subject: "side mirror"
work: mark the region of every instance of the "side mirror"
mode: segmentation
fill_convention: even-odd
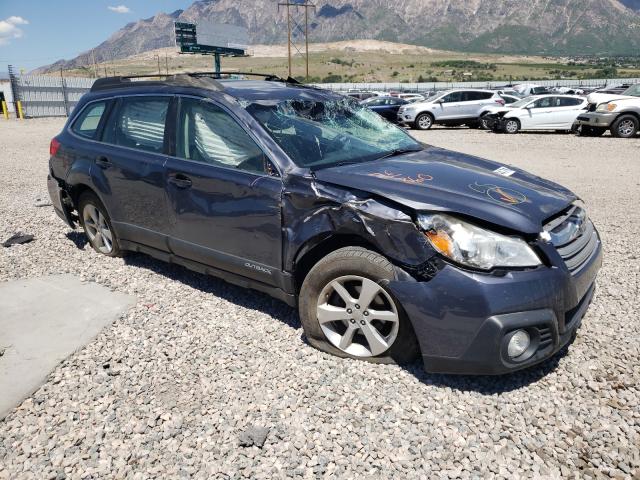
[[[444,103],[444,99],[441,98],[437,100],[436,99],[435,103],[440,104]]]

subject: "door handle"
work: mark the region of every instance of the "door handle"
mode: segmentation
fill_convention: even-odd
[[[169,177],[168,182],[174,185],[178,188],[184,189],[192,187],[192,180],[184,174],[176,174]]]
[[[113,165],[110,160],[106,157],[102,156],[95,158],[95,162],[100,168],[105,169],[109,168]]]

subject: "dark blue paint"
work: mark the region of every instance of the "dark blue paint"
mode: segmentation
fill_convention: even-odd
[[[580,322],[574,322],[568,332],[564,324],[567,311],[581,317],[588,304],[601,259],[601,245],[579,272],[570,273],[554,247],[537,239],[545,220],[566,208],[577,198],[571,191],[518,169],[509,177],[495,172],[502,164],[429,146],[424,151],[373,162],[311,171],[297,167],[242,106],[244,101],[335,100],[337,94],[278,82],[222,81],[223,90],[184,86],[137,86],[90,93],[79,102],[77,113],[92,100],[135,94],[186,95],[207,98],[227,110],[253,137],[277,171],[270,175],[260,175],[173,158],[176,108],[172,101],[167,126],[164,153],[147,153],[84,139],[71,134],[66,126],[58,138],[61,150],[50,160],[51,174],[48,184],[55,211],[69,224],[79,189],[90,187],[105,204],[115,229],[124,246],[269,293],[294,305],[298,287],[295,280],[305,256],[333,239],[349,239],[381,252],[395,264],[397,279],[388,285],[405,309],[417,335],[427,369],[466,373],[498,373],[526,366],[505,364],[500,353],[505,332],[532,318],[545,318],[555,330],[553,352],[565,343]],[[522,235],[537,246],[547,265],[527,270],[471,272],[449,264],[438,257],[414,223],[418,212],[445,211],[464,216],[495,230]],[[174,181],[187,178],[188,186]],[[109,160],[107,165],[99,165],[102,158]]]

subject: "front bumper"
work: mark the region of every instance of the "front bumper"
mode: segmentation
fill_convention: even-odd
[[[417,116],[417,111],[407,110],[409,111],[399,111],[397,115],[397,123],[407,125],[412,124],[414,123]]]
[[[608,129],[614,121],[619,114],[614,113],[596,112],[588,112],[581,114],[577,117],[577,122],[579,125],[595,127],[604,128]]]
[[[579,271],[571,273],[564,265],[538,268],[530,271],[507,271],[502,275],[475,273],[448,264],[429,281],[391,281],[389,287],[405,309],[420,345],[425,370],[435,373],[478,374],[503,374],[531,366],[551,357],[571,341],[580,325],[594,294],[596,275],[602,263],[602,249],[599,239],[597,247]],[[532,339],[532,350],[521,360],[510,360],[506,352],[509,335],[518,329],[526,329]]]

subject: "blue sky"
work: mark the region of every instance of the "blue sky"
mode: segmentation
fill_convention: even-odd
[[[161,11],[168,12],[188,7],[193,0],[4,0],[0,0],[0,72],[6,71],[8,63],[27,70],[50,63],[62,58],[69,59],[99,44],[127,23],[152,16]]]

